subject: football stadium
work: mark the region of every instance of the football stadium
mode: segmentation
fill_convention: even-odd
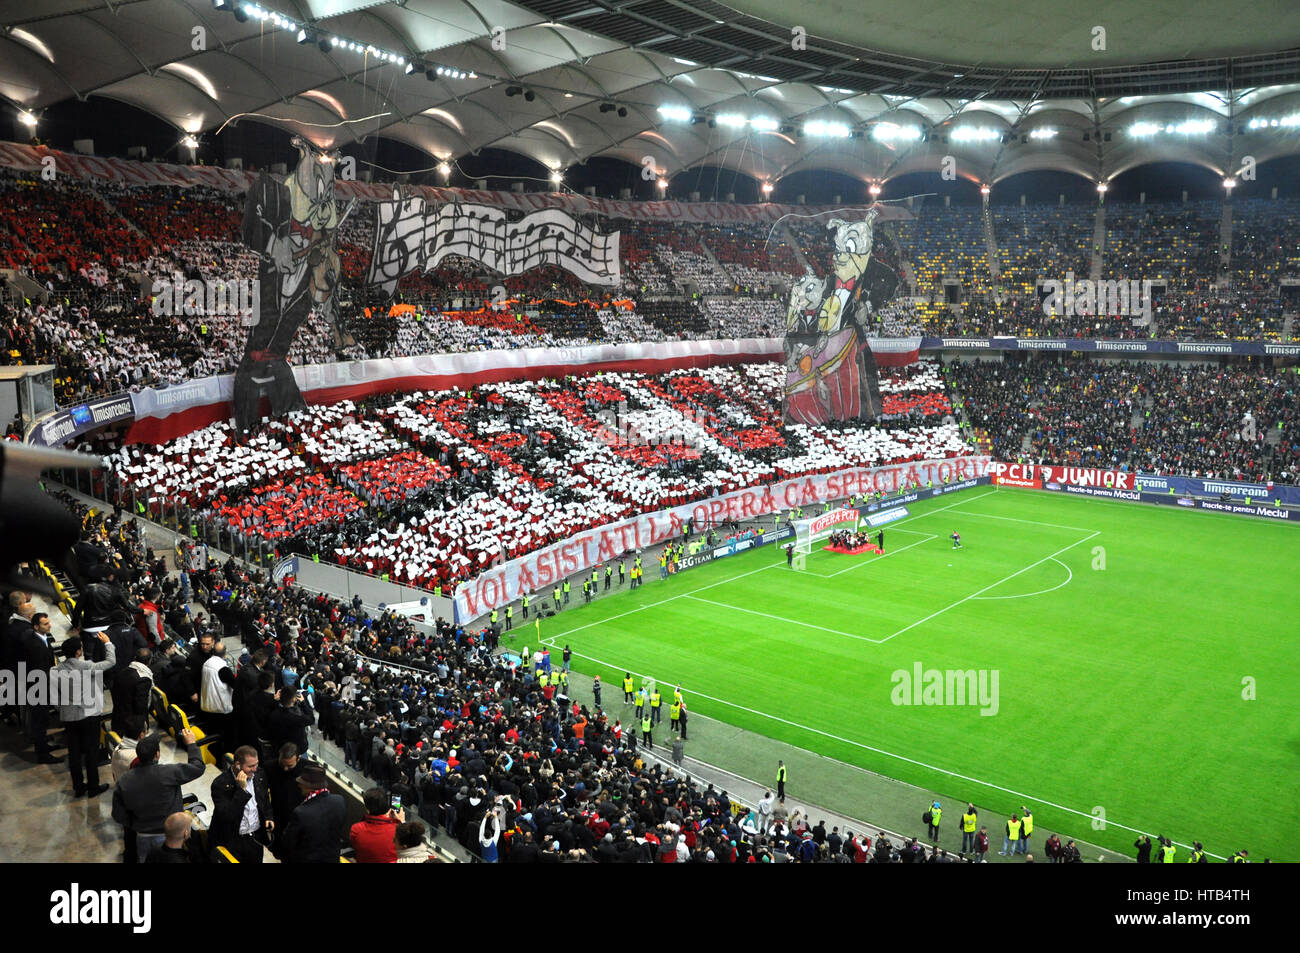
[[[662,863],[1042,863],[1235,865],[1300,859],[1300,834],[1287,822],[1300,777],[1300,653],[1300,45],[1300,7],[1270,0],[1220,13],[1175,3],[846,5],[755,0],[124,0],[0,5],[0,330],[5,623],[0,671],[0,860],[52,864]],[[52,924],[108,922],[76,885],[50,900]]]

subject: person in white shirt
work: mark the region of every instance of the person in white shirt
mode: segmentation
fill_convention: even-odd
[[[219,642],[214,647],[212,654],[201,668],[200,683],[200,707],[203,714],[203,727],[206,735],[220,735],[212,745],[213,754],[218,756],[231,750],[235,730],[233,700],[236,677],[226,660],[226,650],[223,643]]]

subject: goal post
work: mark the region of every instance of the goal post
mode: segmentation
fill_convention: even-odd
[[[794,521],[795,537],[795,552],[806,555],[811,554],[814,545],[840,529],[856,530],[859,518],[859,512],[853,508],[841,508],[813,517]]]

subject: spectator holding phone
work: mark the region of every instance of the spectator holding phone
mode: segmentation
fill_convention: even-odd
[[[390,796],[381,788],[376,787],[366,790],[363,795],[366,817],[351,826],[349,836],[357,863],[396,863],[398,858],[395,837],[397,826],[406,822],[406,817],[399,798]]]
[[[265,772],[260,768],[258,750],[251,746],[241,746],[235,751],[232,767],[213,780],[211,794],[214,809],[209,837],[214,854],[217,847],[224,847],[241,863],[262,863],[263,849],[275,827],[269,793],[269,782]]]

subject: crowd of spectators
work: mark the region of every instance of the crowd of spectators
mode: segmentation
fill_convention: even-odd
[[[1187,290],[1203,290],[1216,280],[1220,267],[1220,232],[1223,202],[1207,200],[1187,203],[1112,203],[1106,207],[1106,243],[1104,251],[1102,277],[1144,280],[1167,280],[1172,287]]]
[[[416,306],[389,313],[363,284],[377,217],[373,203],[359,203],[339,228],[344,275],[341,343],[318,314],[299,331],[289,360],[297,364],[457,351],[780,334],[784,294],[773,286],[799,272],[798,257],[784,237],[792,235],[815,270],[824,274],[831,255],[828,233],[821,219],[796,220],[774,233],[765,225],[649,222],[611,219],[603,227],[620,231],[627,291],[587,288],[555,265],[499,280],[511,303],[502,311],[484,307],[497,280],[466,259],[448,257],[431,274],[406,276],[397,295]],[[257,257],[237,241],[241,197],[214,189],[39,181],[28,174],[2,170],[0,187],[16,210],[0,226],[0,259],[33,277],[53,294],[45,304],[11,295],[0,316],[0,353],[7,362],[56,364],[58,402],[232,371],[241,356],[248,329],[237,315],[174,316],[153,314],[146,300],[150,283],[181,277],[215,280],[253,279]],[[1279,340],[1286,325],[1276,281],[1300,267],[1300,254],[1284,229],[1296,209],[1294,200],[1244,200],[1235,206],[1233,289],[1211,286],[1218,269],[1220,201],[1107,206],[1106,276],[1169,281],[1149,324],[1121,316],[1044,315],[1032,286],[1033,278],[1087,274],[1094,208],[1041,205],[990,209],[1003,274],[999,293],[990,293],[984,223],[979,207],[920,202],[910,209],[914,220],[890,224],[914,270],[919,296],[892,302],[888,334],[917,330],[938,336],[1015,334],[1021,336]],[[963,304],[944,306],[944,280],[963,283]],[[674,282],[689,280],[701,291],[693,301],[681,296]],[[610,301],[630,293],[634,304]]]
[[[292,413],[245,442],[237,442],[228,422],[217,423],[160,447],[128,446],[109,457],[113,475],[148,508],[177,500],[218,520],[237,538],[275,539],[283,548],[429,587],[469,579],[500,558],[513,558],[595,525],[753,485],[846,467],[959,455],[967,450],[954,424],[942,422],[952,410],[933,364],[884,374],[886,426],[782,427],[780,404],[785,372],[779,363],[718,367],[653,375],[622,373],[548,381],[510,381],[465,392],[455,390],[386,396],[366,405],[342,404]],[[380,479],[386,463],[403,475],[394,486]],[[308,519],[300,495],[324,512]]]
[[[1300,456],[1294,436],[1300,426],[1300,384],[1294,371],[1274,371],[1251,365],[1212,366],[1201,364],[1178,365],[1127,361],[1106,363],[1080,358],[1035,357],[997,362],[954,362],[946,368],[947,382],[973,425],[988,432],[997,459],[1087,466],[1213,478],[1294,483],[1300,470]]]

